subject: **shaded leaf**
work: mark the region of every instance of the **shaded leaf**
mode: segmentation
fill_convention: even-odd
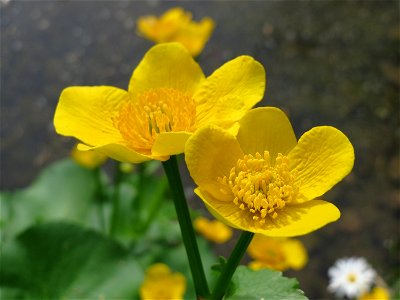
[[[134,298],[137,294],[138,288],[143,279],[143,270],[136,261],[130,257],[125,249],[114,241],[94,231],[84,229],[76,225],[65,223],[47,223],[32,227],[19,235],[15,241],[7,243],[3,246],[1,276],[2,296],[14,294],[17,298],[34,299],[74,299],[125,298]]]
[[[2,233],[4,239],[10,238],[28,227],[32,224],[53,220],[66,220],[82,224],[83,223],[89,224],[89,215],[90,206],[96,191],[96,182],[95,173],[91,170],[85,169],[69,159],[64,159],[53,164],[45,168],[34,182],[29,187],[10,193],[3,192],[0,196]]]

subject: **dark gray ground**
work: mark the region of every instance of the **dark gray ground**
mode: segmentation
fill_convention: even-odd
[[[351,140],[356,150],[356,163],[352,174],[324,197],[335,203],[343,211],[340,221],[303,238],[309,251],[310,261],[304,271],[288,274],[298,276],[302,287],[311,299],[328,298],[326,270],[336,258],[353,255],[364,256],[387,281],[391,282],[398,264],[400,188],[399,183],[399,83],[399,1],[304,1],[300,2],[240,1],[145,2],[111,1],[12,1],[1,7],[1,173],[0,188],[10,190],[28,185],[43,166],[68,154],[73,141],[56,135],[52,123],[53,114],[61,89],[71,85],[111,85],[126,88],[132,71],[151,44],[135,35],[135,23],[138,16],[151,13],[159,13],[172,6],[180,5],[192,11],[196,19],[209,15],[216,21],[217,27],[199,60],[207,75],[224,62],[241,54],[251,54],[267,68],[268,88],[262,105],[278,106],[288,113],[298,136],[315,125],[332,125],[341,129]],[[216,251],[226,252],[226,248],[217,246]]]

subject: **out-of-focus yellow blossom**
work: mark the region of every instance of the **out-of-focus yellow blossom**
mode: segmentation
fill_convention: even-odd
[[[358,298],[360,300],[388,300],[390,299],[390,295],[389,291],[385,288],[384,287],[376,286],[370,292],[365,294]]]
[[[137,163],[154,159],[164,161],[170,156],[184,152],[185,143],[191,134],[201,127],[212,124],[227,128],[242,117],[249,109],[262,99],[265,87],[265,72],[262,65],[249,56],[240,56],[226,63],[206,79],[200,67],[180,43],[163,43],[155,46],[148,51],[133,73],[127,91],[112,86],[75,86],[64,89],[60,97],[54,119],[56,131],[62,135],[75,137],[85,144],[79,144],[79,150],[95,150],[119,161]]]
[[[146,299],[151,300],[161,299],[165,300],[172,299],[183,299],[184,294],[186,290],[186,280],[184,276],[180,273],[172,273],[169,267],[162,263],[158,263],[151,266],[147,269],[144,281],[140,288],[140,297],[142,300]]]
[[[280,237],[296,236],[306,234],[338,219],[340,215],[338,208],[329,202],[315,199],[329,190],[352,170],[354,159],[354,150],[350,142],[342,132],[335,128],[328,126],[315,127],[307,132],[297,141],[290,123],[286,116],[280,109],[270,107],[252,109],[239,122],[240,127],[236,137],[220,127],[210,126],[200,129],[186,142],[185,157],[190,174],[198,186],[195,191],[215,217],[232,227],[251,232]]]
[[[107,156],[101,153],[93,151],[82,151],[78,150],[77,145],[75,145],[71,152],[71,158],[80,165],[86,168],[90,169],[94,169],[99,166],[103,164],[106,160]]]
[[[200,54],[211,35],[215,26],[214,21],[208,17],[203,18],[200,22],[196,22],[192,21],[192,14],[179,7],[176,7],[168,10],[158,18],[156,16],[152,15],[140,17],[137,22],[138,33],[148,39],[156,43],[173,42],[179,42],[188,49],[192,56],[196,56]]]
[[[250,244],[247,250],[248,253],[253,260],[249,265],[250,269],[257,270],[267,268],[275,270],[282,271],[289,269],[293,269],[298,270],[304,267],[308,260],[307,251],[300,240],[289,238],[272,238],[260,234],[256,234]]]
[[[206,218],[202,217],[197,217],[194,222],[194,226],[197,231],[207,239],[213,242],[218,243],[224,243],[232,237],[233,231],[223,223],[217,220],[210,220]]]

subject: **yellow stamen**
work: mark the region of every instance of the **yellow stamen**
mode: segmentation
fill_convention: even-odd
[[[349,275],[348,273],[347,280],[352,283],[353,283],[355,282],[357,278],[355,274],[351,273]]]
[[[231,190],[234,195],[234,204],[238,206],[241,210],[246,210],[253,215],[252,218],[261,224],[265,224],[267,218],[277,219],[279,210],[283,209],[285,205],[295,200],[299,189],[294,184],[296,174],[289,169],[289,161],[287,157],[279,153],[275,160],[275,164],[271,164],[269,151],[265,151],[263,155],[256,153],[255,156],[249,154],[238,160],[236,166],[232,168],[229,175],[219,179],[220,183],[227,186]]]
[[[147,154],[151,152],[151,149],[158,134],[165,132],[175,132],[182,131],[193,132],[195,128],[196,107],[192,98],[186,94],[178,90],[171,88],[158,88],[146,91],[138,95],[136,101],[124,103],[121,107],[118,114],[114,119],[114,125],[120,132],[128,147],[140,152]]]

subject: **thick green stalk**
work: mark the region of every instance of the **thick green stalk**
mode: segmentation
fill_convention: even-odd
[[[209,291],[197,243],[192,223],[181,180],[176,156],[171,156],[169,160],[163,162],[163,166],[168,179],[180,227],[183,241],[186,251],[192,275],[197,296],[204,298],[209,297]]]
[[[243,231],[238,241],[227,262],[222,272],[212,293],[211,298],[213,300],[219,300],[223,298],[230,283],[232,277],[244,254],[254,235],[254,233]]]

